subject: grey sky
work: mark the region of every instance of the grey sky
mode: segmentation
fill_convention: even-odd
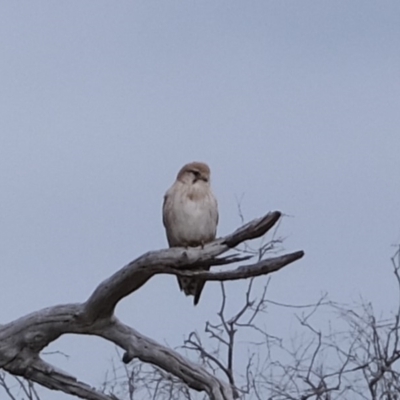
[[[37,309],[61,303],[83,301],[100,281],[143,252],[167,246],[161,219],[162,196],[183,163],[194,160],[207,161],[212,169],[214,190],[220,203],[219,235],[227,233],[239,226],[236,199],[241,197],[245,218],[250,219],[272,210],[280,210],[294,217],[284,219],[280,231],[288,251],[304,249],[307,257],[274,276],[269,293],[274,300],[301,304],[317,299],[321,292],[328,291],[333,298],[349,302],[361,295],[374,302],[378,310],[387,310],[396,293],[388,261],[400,239],[400,3],[396,1],[164,1],[76,2],[4,2],[0,16],[0,201],[1,322],[9,321]],[[219,301],[218,284],[207,284],[197,309],[180,293],[175,278],[159,276],[121,304],[117,316],[152,338],[176,346],[191,329],[202,329],[205,319],[214,315]],[[53,362],[94,385],[98,385],[114,350],[111,345],[94,338],[64,337],[51,347],[71,354],[69,361],[56,357]],[[243,282],[229,285],[231,293],[240,297]]]

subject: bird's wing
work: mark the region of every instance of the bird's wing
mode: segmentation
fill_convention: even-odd
[[[215,226],[217,226],[219,221],[218,204],[216,199],[213,195],[212,197],[213,199],[213,203],[211,208],[211,212],[213,220],[214,222],[215,220]]]
[[[171,220],[172,215],[171,211],[172,205],[172,197],[170,192],[171,190],[172,189],[168,190],[164,196],[164,198],[162,210],[163,224],[166,230],[167,242],[168,240],[169,247],[173,247],[179,245],[179,243],[175,243],[174,239],[173,238],[172,227],[174,223],[175,222]]]
[[[167,218],[169,217],[167,217],[169,205],[169,190],[164,196],[163,204],[162,209],[163,224],[166,229],[168,224]]]
[[[202,291],[206,282],[206,281],[201,279],[197,279],[196,281],[197,285],[195,290],[194,299],[194,305],[197,305],[199,301]],[[205,266],[203,269],[208,271],[210,268],[210,266]]]

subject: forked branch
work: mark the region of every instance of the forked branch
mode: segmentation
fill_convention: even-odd
[[[247,278],[271,273],[302,257],[304,253],[300,251],[242,266],[230,271],[210,272],[200,272],[196,270],[203,265],[225,265],[251,258],[237,254],[221,257],[217,257],[245,241],[260,237],[268,232],[280,218],[280,212],[272,212],[243,226],[231,234],[219,239],[201,248],[174,248],[148,252],[125,266],[100,284],[85,303],[66,304],[47,308],[28,315],[0,327],[0,367],[12,374],[22,376],[46,387],[91,400],[108,400],[116,398],[99,392],[66,373],[57,369],[40,359],[41,350],[62,335],[68,333],[97,335],[111,341],[125,350],[124,363],[136,358],[144,362],[153,364],[183,380],[189,387],[198,391],[205,391],[212,400],[233,400],[232,388],[226,383],[218,379],[203,368],[182,357],[179,353],[159,344],[119,321],[114,315],[114,309],[120,300],[137,290],[155,275],[164,273],[185,276],[198,276],[205,280],[213,280],[222,281]]]

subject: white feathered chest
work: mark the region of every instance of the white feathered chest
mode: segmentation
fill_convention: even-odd
[[[168,241],[170,246],[197,246],[211,241],[215,239],[218,220],[218,215],[217,202],[211,190],[210,186],[203,182],[199,182],[192,184],[185,184],[180,182],[176,182],[165,195],[164,206],[164,224],[166,228]]]

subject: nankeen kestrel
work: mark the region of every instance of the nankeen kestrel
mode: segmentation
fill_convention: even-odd
[[[166,231],[168,242],[170,247],[194,247],[203,245],[214,240],[216,236],[216,232],[218,221],[218,208],[216,199],[211,191],[210,182],[210,169],[207,164],[199,162],[193,162],[183,166],[177,176],[176,180],[172,186],[166,193],[164,197],[163,210],[163,221]],[[178,281],[180,288],[187,295],[194,295],[194,305],[198,303],[205,281],[197,278],[192,278],[178,277]],[[208,271],[210,267],[205,266],[204,269]]]

